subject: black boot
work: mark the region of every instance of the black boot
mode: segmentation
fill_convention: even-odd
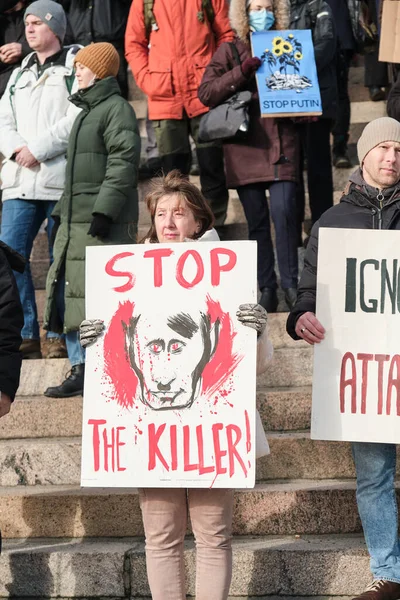
[[[276,312],[278,305],[278,300],[277,293],[276,289],[269,288],[265,288],[261,291],[261,295],[259,303],[268,313],[272,313]]]
[[[285,300],[290,311],[291,310],[292,310],[296,302],[297,298],[297,288],[285,288],[284,291]]]
[[[62,384],[56,387],[49,387],[43,394],[48,397],[63,398],[83,395],[84,378],[85,364],[80,364],[72,366],[71,370]]]

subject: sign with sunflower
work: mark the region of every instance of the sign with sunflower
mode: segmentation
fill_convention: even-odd
[[[251,34],[252,54],[260,58],[262,62],[261,67],[257,70],[256,75],[262,117],[317,116],[323,114],[317,74],[311,30],[288,31],[272,31],[256,32]]]

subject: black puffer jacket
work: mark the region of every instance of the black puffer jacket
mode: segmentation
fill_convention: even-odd
[[[23,272],[25,264],[25,259],[5,244],[0,241],[0,391],[8,395],[13,400],[15,396],[19,383],[22,356],[19,350],[22,339],[21,332],[24,322],[23,313],[18,291],[12,269]]]
[[[291,18],[290,29],[298,30],[307,29],[311,29],[314,47],[318,78],[320,88],[323,111],[323,117],[333,119],[336,117],[337,103],[338,102],[337,93],[336,61],[337,37],[334,20],[330,6],[323,0],[291,0]]]
[[[313,227],[307,248],[304,266],[299,285],[296,304],[288,316],[287,325],[287,332],[295,340],[300,339],[295,332],[295,328],[298,318],[304,313],[310,311],[315,313],[316,305],[317,262],[318,250],[318,233],[320,227],[328,227],[358,229],[377,229],[400,230],[400,185],[382,191],[384,198],[383,202],[377,201],[378,190],[367,185],[363,179],[359,168],[350,178],[349,191],[344,193],[340,203],[326,211]]]
[[[85,46],[93,42],[109,42],[115,45],[123,45],[125,30],[130,7],[132,0],[57,0],[63,7],[67,14],[73,37],[74,42]]]
[[[8,81],[13,70],[21,65],[22,59],[32,51],[28,45],[25,37],[24,14],[26,7],[29,3],[21,10],[9,13],[5,12],[17,4],[14,0],[0,0],[0,46],[10,43],[16,42],[22,44],[22,55],[20,59],[17,63],[7,64],[0,61],[0,98],[4,94]]]

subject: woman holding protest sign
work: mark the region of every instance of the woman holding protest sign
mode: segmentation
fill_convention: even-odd
[[[149,585],[154,600],[182,600],[186,598],[184,566],[184,540],[187,527],[187,513],[189,513],[197,549],[196,596],[197,600],[227,600],[232,574],[232,535],[233,489],[221,489],[147,488],[140,490],[140,501],[146,538],[146,556]],[[213,216],[207,202],[198,189],[177,171],[172,171],[167,176],[153,181],[151,190],[147,197],[147,205],[151,218],[151,225],[144,243],[171,243],[201,241],[218,241],[218,235],[212,227]],[[272,355],[272,347],[267,330],[267,313],[261,306],[254,304],[240,305],[236,316],[240,322],[256,330],[258,334],[257,361],[257,374],[265,371],[267,363]],[[80,328],[82,345],[86,346],[95,341],[104,329],[103,321],[83,321]],[[258,416],[256,451],[258,456],[268,453],[268,445]]]
[[[217,50],[205,71],[198,93],[200,99],[206,106],[215,107],[233,96],[239,91],[249,90],[252,94],[249,110],[248,130],[242,137],[224,144],[227,184],[229,188],[236,188],[248,222],[249,230],[249,239],[258,241],[258,281],[261,294],[260,304],[269,312],[275,312],[278,304],[277,291],[277,279],[274,267],[274,252],[271,234],[269,212],[265,191],[269,190],[271,215],[275,226],[277,256],[282,286],[289,309],[293,306],[296,298],[298,274],[296,219],[296,192],[298,149],[296,130],[292,120],[284,118],[261,118],[255,74],[261,63],[260,59],[251,55],[250,32],[272,29],[288,29],[290,9],[288,0],[231,0],[230,7],[231,26],[236,32],[236,38],[233,43],[223,43]]]

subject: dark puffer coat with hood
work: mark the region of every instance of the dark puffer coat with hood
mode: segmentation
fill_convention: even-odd
[[[135,114],[130,104],[121,97],[118,83],[114,77],[107,77],[88,88],[78,91],[69,99],[83,110],[78,115],[71,131],[68,148],[65,190],[52,215],[61,219],[54,246],[54,261],[49,270],[46,288],[47,294],[44,327],[52,331],[65,332],[78,330],[80,324],[85,317],[85,246],[132,243],[136,241],[138,214],[137,174],[140,155],[140,140]],[[109,234],[106,238],[92,237],[88,231],[95,214],[106,215],[112,222]],[[63,330],[57,314],[56,305],[58,285],[65,276],[65,313]]]
[[[355,229],[377,229],[400,230],[400,187],[399,183],[393,187],[382,190],[383,201],[380,197],[380,190],[370,186],[363,180],[361,168],[353,173],[341,199],[340,203],[327,210],[313,226],[305,257],[304,267],[299,284],[296,304],[290,313],[287,322],[287,332],[295,340],[301,339],[296,334],[295,329],[298,318],[304,313],[310,311],[315,313],[316,307],[317,266],[318,250],[319,227],[329,227]]]
[[[218,48],[206,69],[198,93],[201,102],[210,107],[217,106],[239,91],[248,90],[252,92],[252,98],[249,108],[249,128],[246,136],[243,140],[224,144],[224,150],[227,184],[230,189],[258,182],[297,181],[298,144],[296,130],[292,120],[284,118],[261,118],[255,75],[249,79],[243,75],[241,68],[237,63],[230,44],[225,42]],[[235,43],[242,64],[251,54],[249,36],[250,32],[247,15],[246,0],[231,0],[229,13],[231,25],[236,33]],[[288,29],[290,15],[289,0],[274,0],[273,5],[275,19],[274,30]]]

